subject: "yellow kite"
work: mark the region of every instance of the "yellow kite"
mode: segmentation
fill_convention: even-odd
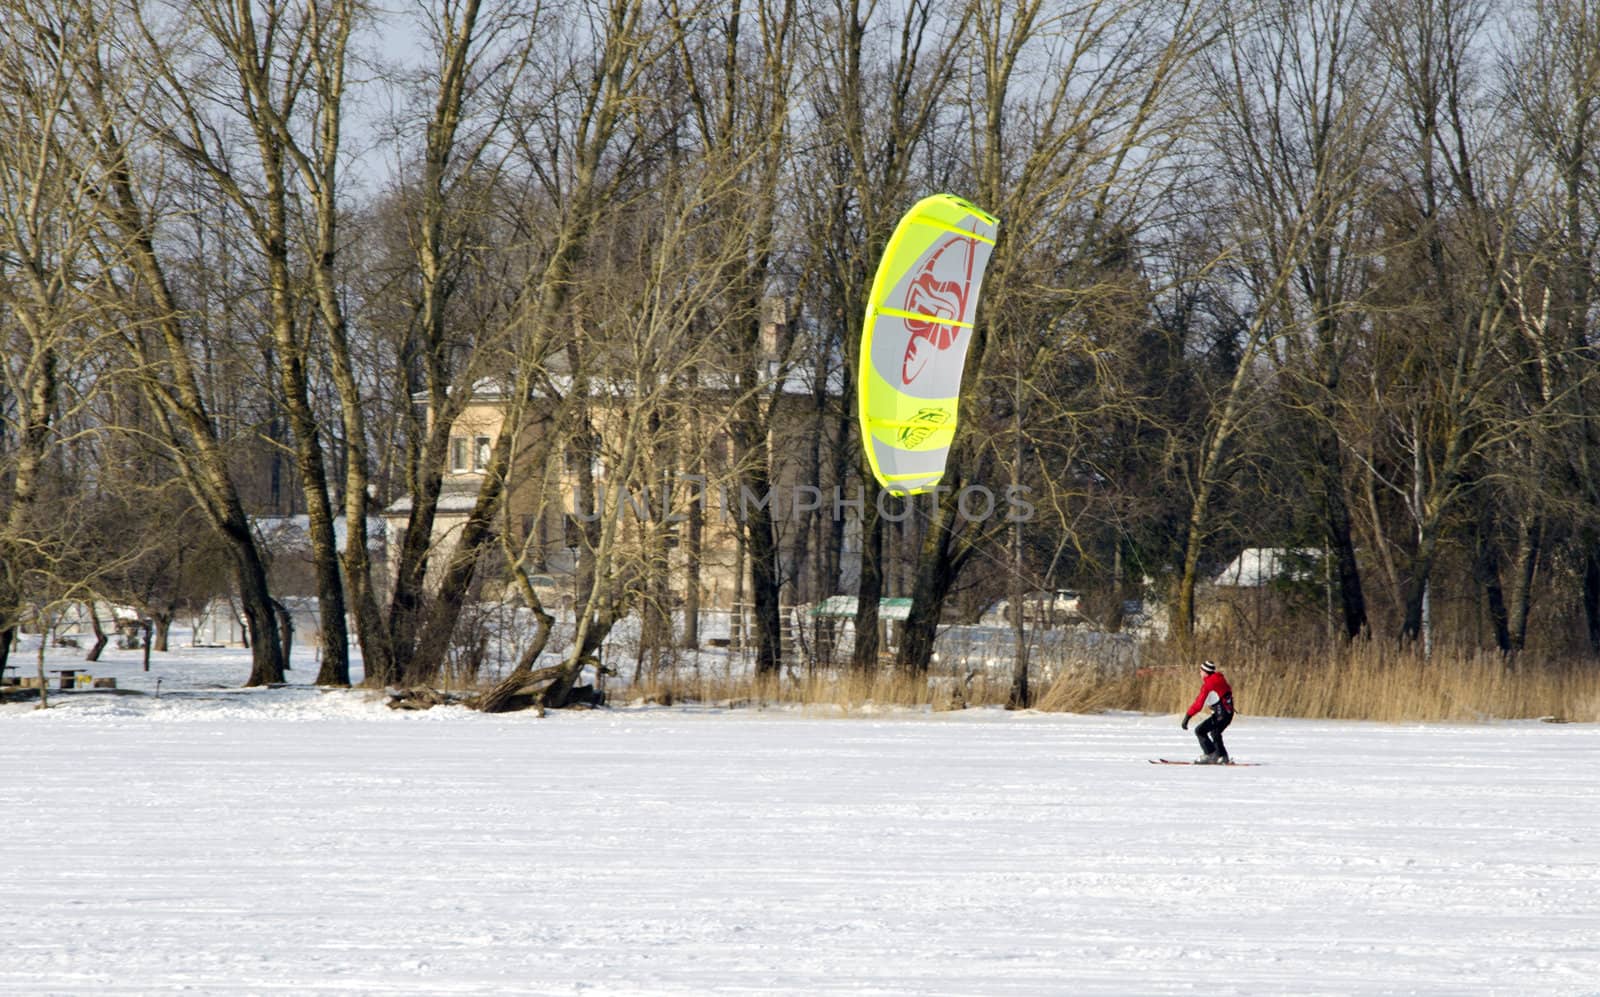
[[[901,219],[887,245],[871,289],[862,336],[858,383],[858,413],[862,438],[870,466],[882,487],[895,494],[918,494],[931,490],[942,476],[956,427],[960,386],[982,279],[997,237],[999,220],[955,195],[939,194],[921,200]]]

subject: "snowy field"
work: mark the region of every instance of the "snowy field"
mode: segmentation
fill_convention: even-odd
[[[1196,746],[1171,717],[889,712],[833,716],[788,709],[642,708],[488,718],[456,708],[397,714],[360,691],[232,690],[248,671],[243,651],[181,651],[140,674],[135,652],[114,652],[93,671],[163,695],[60,694],[52,711],[1,705],[0,992],[23,994],[567,994],[722,994],[1600,994],[1600,728],[1590,725],[1395,726],[1241,718],[1227,734],[1235,758],[1263,764],[1225,769],[1147,765],[1148,757],[1192,757]]]

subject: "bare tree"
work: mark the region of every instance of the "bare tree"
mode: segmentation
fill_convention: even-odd
[[[64,117],[84,148],[76,162],[99,178],[97,266],[112,282],[121,324],[115,331],[131,363],[129,375],[149,400],[149,411],[181,477],[216,530],[228,543],[251,636],[252,668],[248,682],[253,685],[282,681],[285,663],[262,556],[245,513],[224,439],[206,401],[195,346],[198,330],[173,293],[168,262],[161,248],[161,217],[170,204],[163,171],[167,164],[156,149],[139,143],[132,122],[144,121],[145,88],[137,71],[125,61],[112,61],[107,26],[114,11],[98,3],[72,1],[59,8],[79,30],[69,34],[73,89],[67,96]]]
[[[378,617],[369,565],[346,564],[347,577],[365,580],[353,595],[369,681],[396,682],[408,675],[424,610],[426,581],[452,426],[473,397],[474,386],[505,355],[497,349],[507,321],[495,306],[491,279],[498,269],[524,263],[520,253],[506,253],[501,261],[486,259],[483,249],[512,230],[494,225],[494,202],[508,191],[496,142],[503,140],[510,99],[533,44],[549,29],[542,5],[508,4],[486,10],[479,0],[450,0],[424,12],[424,26],[433,61],[414,87],[424,139],[419,150],[402,144],[400,178],[394,201],[404,220],[405,257],[394,280],[406,289],[406,324],[398,354],[404,375],[403,411],[410,413],[413,386],[427,398],[428,422],[408,425],[406,483],[412,500],[401,549],[392,552],[394,583],[386,613]],[[347,488],[347,515],[354,515],[354,488]],[[395,127],[402,137],[411,130],[408,118]],[[456,303],[475,295],[479,304]]]
[[[549,359],[559,350],[569,357],[573,399],[584,399],[582,360],[562,338],[571,329],[568,305],[574,278],[600,219],[632,181],[639,144],[648,135],[642,127],[644,78],[667,52],[665,37],[643,2],[616,0],[578,12],[573,23],[552,25],[559,32],[545,39],[563,59],[514,96],[519,105],[510,122],[514,162],[527,170],[539,186],[539,217],[525,218],[528,265],[507,316],[513,367],[503,425],[493,444],[480,493],[450,555],[432,612],[421,633],[407,677],[419,679],[437,670],[482,550],[490,545],[495,514],[504,495],[514,443],[536,388],[551,388]],[[540,467],[554,451],[555,440],[543,436],[523,460]],[[569,30],[596,41],[593,49],[574,44],[558,30]],[[575,428],[584,436],[581,417]]]
[[[1515,273],[1511,293],[1527,350],[1527,389],[1553,418],[1540,432],[1521,441],[1521,484],[1531,477],[1545,486],[1522,494],[1514,509],[1518,524],[1507,645],[1519,650],[1525,640],[1532,567],[1553,531],[1547,519],[1551,516],[1574,523],[1582,567],[1581,598],[1590,653],[1600,653],[1600,526],[1593,513],[1600,505],[1600,433],[1595,415],[1600,408],[1600,369],[1591,315],[1596,289],[1595,256],[1600,240],[1600,203],[1592,164],[1600,146],[1600,15],[1589,4],[1564,0],[1535,0],[1515,23],[1516,48],[1503,61],[1506,94],[1534,150],[1537,199],[1532,219],[1544,257]]]
[[[857,0],[835,0],[830,6],[810,11],[808,49],[817,61],[807,78],[809,132],[799,141],[820,151],[808,182],[814,210],[807,228],[822,242],[815,254],[823,263],[819,282],[826,290],[820,311],[838,331],[838,348],[845,358],[843,396],[852,398],[868,293],[878,260],[901,213],[917,199],[923,162],[917,155],[926,150],[959,62],[962,39],[972,16],[967,4],[948,12],[930,3],[918,2],[893,10]],[[880,490],[858,446],[853,469],[862,487],[860,557],[852,666],[861,671],[876,669],[879,655],[879,602],[885,591],[884,526],[878,512]],[[854,432],[851,412],[840,411],[842,440]],[[847,468],[842,459],[835,469],[834,480],[843,482]]]
[[[597,665],[600,647],[619,618],[661,593],[652,585],[666,574],[660,558],[662,532],[672,511],[668,492],[659,490],[660,473],[674,464],[650,459],[653,452],[671,452],[681,431],[669,429],[669,418],[707,367],[722,336],[691,336],[706,314],[729,314],[720,306],[727,289],[714,278],[743,262],[755,231],[730,227],[717,208],[742,187],[751,163],[721,163],[709,157],[697,166],[686,163],[659,185],[657,197],[635,203],[595,233],[586,265],[599,277],[575,294],[573,303],[580,316],[572,346],[588,376],[571,382],[568,412],[590,420],[597,431],[594,473],[607,486],[592,493],[597,513],[590,536],[587,588],[580,591],[572,650],[563,663],[539,677],[538,702],[560,706],[585,667]],[[505,709],[535,678],[526,656],[515,671],[484,699],[484,709]],[[740,320],[735,312],[726,319],[731,327]],[[679,495],[679,504],[698,497]]]
[[[767,370],[762,357],[763,302],[772,291],[779,208],[790,146],[788,131],[798,29],[795,0],[757,0],[748,6],[736,1],[720,19],[689,18],[679,2],[669,3],[677,57],[675,71],[683,79],[698,153],[725,170],[737,163],[747,170],[737,194],[709,210],[727,217],[730,232],[749,237],[747,252],[720,278],[730,289],[716,324],[730,329],[728,351],[738,413],[732,424],[741,495],[769,497],[774,481],[770,444],[773,401],[782,394],[771,387],[788,376],[786,356],[776,370]],[[739,503],[749,564],[757,633],[757,673],[767,675],[777,673],[781,633],[779,601],[783,579],[779,530],[771,503]]]
[[[1272,3],[1226,25],[1225,41],[1210,66],[1220,117],[1218,152],[1240,211],[1258,218],[1253,239],[1238,250],[1252,286],[1269,286],[1276,274],[1293,273],[1276,298],[1256,301],[1285,332],[1271,358],[1282,363],[1280,383],[1288,418],[1305,418],[1309,440],[1305,466],[1320,504],[1324,545],[1332,559],[1344,636],[1355,637],[1367,628],[1366,602],[1356,559],[1340,430],[1347,365],[1363,323],[1361,296],[1375,246],[1374,194],[1380,187],[1375,152],[1388,124],[1388,74],[1355,2],[1329,0],[1308,5]]]
[[[1376,320],[1394,331],[1400,351],[1391,363],[1376,365],[1370,385],[1374,425],[1383,425],[1398,454],[1382,468],[1371,458],[1366,462],[1377,486],[1400,497],[1412,530],[1398,547],[1380,531],[1377,538],[1402,589],[1402,639],[1428,641],[1430,577],[1449,515],[1474,483],[1473,465],[1509,427],[1494,415],[1506,372],[1499,347],[1513,327],[1504,277],[1511,265],[1516,219],[1527,190],[1526,146],[1507,132],[1492,138],[1485,95],[1474,71],[1475,44],[1487,13],[1482,4],[1453,0],[1406,0],[1376,7],[1372,30],[1398,81],[1397,95],[1404,109],[1394,168],[1409,180],[1388,221],[1396,231],[1414,233],[1408,249],[1392,249],[1384,289],[1387,312]]]
[[[1182,79],[1203,35],[1206,10],[1201,4],[1153,5],[1141,2],[1091,3],[1063,13],[1043,3],[1007,4],[974,3],[977,46],[966,95],[972,122],[969,158],[976,201],[1003,220],[984,290],[986,300],[969,350],[961,425],[919,555],[911,615],[899,653],[899,665],[918,672],[927,669],[945,600],[958,573],[988,539],[994,524],[968,521],[959,508],[961,488],[986,477],[996,437],[984,417],[991,396],[1010,397],[1015,375],[991,379],[990,343],[1033,333],[1023,323],[1049,309],[1063,312],[1094,298],[1094,286],[1072,286],[1073,264],[1142,225],[1136,206],[1160,201],[1155,170],[1162,157],[1139,152],[1170,149],[1183,133],[1184,115],[1175,114],[1165,95]],[[1041,340],[1034,362],[1046,363],[1060,345]],[[1030,85],[1034,74],[1047,85]]]
[[[0,345],[0,544],[0,665],[8,655],[20,614],[31,602],[36,613],[76,594],[82,582],[69,576],[68,538],[80,533],[62,509],[74,491],[65,484],[62,452],[72,434],[86,431],[82,418],[107,373],[101,358],[111,320],[111,286],[97,238],[108,178],[106,168],[95,160],[92,140],[75,130],[70,108],[82,96],[83,78],[76,60],[80,46],[98,41],[94,21],[79,22],[73,4],[7,6],[0,21],[0,119],[7,140],[0,144]],[[28,592],[34,583],[51,591]]]
[[[354,380],[342,308],[332,272],[337,251],[337,194],[346,50],[361,5],[353,0],[311,5],[277,0],[259,4],[214,0],[184,6],[185,17],[162,0],[132,0],[128,10],[137,33],[139,64],[153,83],[142,123],[153,138],[168,145],[238,209],[258,256],[265,281],[265,317],[274,348],[280,394],[288,414],[306,507],[323,624],[320,683],[350,683],[344,586],[335,536],[325,452],[329,435],[313,405],[311,338],[306,298],[314,303],[341,398],[355,497],[361,521],[349,523],[351,559],[365,580],[366,441],[360,394]],[[299,195],[309,204],[309,217],[298,217]],[[252,137],[249,146],[235,140],[236,131]],[[230,101],[217,100],[218,93],[235,94]]]

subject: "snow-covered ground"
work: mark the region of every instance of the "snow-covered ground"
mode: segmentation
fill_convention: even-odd
[[[490,718],[457,708],[397,714],[366,694],[304,687],[242,692],[244,651],[189,651],[157,658],[147,677],[130,651],[92,669],[163,696],[61,695],[50,712],[0,705],[0,993],[134,993],[1085,994],[1600,993],[1600,727],[1526,722],[1450,728],[1240,718],[1228,734],[1235,757],[1263,765],[1225,769],[1147,765],[1150,757],[1191,757],[1195,744],[1172,717],[896,712],[831,715],[789,709],[639,708]]]

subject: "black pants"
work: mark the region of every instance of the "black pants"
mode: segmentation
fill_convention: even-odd
[[[1223,742],[1222,733],[1231,722],[1234,715],[1230,712],[1218,710],[1213,712],[1195,731],[1203,754],[1227,757],[1227,751]]]

